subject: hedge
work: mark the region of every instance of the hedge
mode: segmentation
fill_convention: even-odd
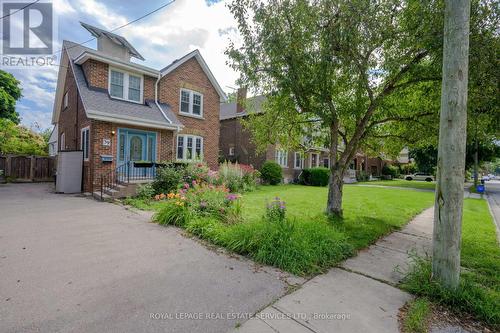
[[[304,185],[317,186],[324,186],[328,185],[329,178],[330,174],[330,169],[323,167],[316,167],[312,168],[304,169],[301,174],[299,178],[299,182]]]

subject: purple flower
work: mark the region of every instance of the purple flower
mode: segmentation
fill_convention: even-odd
[[[190,187],[188,183],[184,183],[184,185],[183,185],[185,189],[189,189],[189,187]]]
[[[229,193],[226,197],[227,200],[232,201],[236,200],[238,197],[238,195],[230,193],[230,195]]]

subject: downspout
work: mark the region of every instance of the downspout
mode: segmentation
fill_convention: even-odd
[[[159,73],[158,76],[158,78],[155,84],[155,103],[158,108],[164,117],[169,123],[169,124],[173,124],[173,123],[167,116],[160,105],[158,101],[158,84],[162,77],[161,73]],[[176,127],[178,132],[180,131],[180,127],[177,125]]]

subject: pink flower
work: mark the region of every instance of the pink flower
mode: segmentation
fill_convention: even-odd
[[[184,189],[189,189],[190,187],[188,183],[184,183],[183,187],[184,185]]]

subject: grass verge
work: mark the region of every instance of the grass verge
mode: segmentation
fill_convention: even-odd
[[[444,305],[458,313],[469,313],[482,322],[496,329],[500,329],[500,249],[496,239],[495,228],[485,200],[477,199],[465,199],[464,204],[464,214],[462,228],[462,239],[461,262],[462,269],[460,287],[455,291],[447,290],[431,279],[431,262],[424,258],[415,258],[415,264],[401,285],[405,290],[417,295],[427,297],[434,302]]]
[[[405,317],[403,321],[403,329],[405,333],[426,333],[428,330],[428,326],[429,318],[431,314],[431,303],[425,298],[417,298],[417,299],[410,301]]]
[[[252,192],[243,194],[242,200],[242,221],[234,224],[228,224],[212,218],[198,217],[185,222],[182,226],[192,234],[235,252],[250,257],[258,262],[275,266],[297,275],[306,276],[322,272],[355,253],[357,249],[363,248],[373,243],[382,236],[401,227],[424,209],[432,205],[433,193],[391,189],[363,187],[347,185],[344,189],[344,218],[336,221],[329,221],[324,213],[326,207],[327,189],[323,187],[313,187],[294,185],[283,185],[279,186],[262,186]],[[286,202],[287,223],[269,223],[263,219],[266,203],[278,196]],[[138,199],[129,199],[125,202],[139,209],[160,210],[163,203],[153,201],[145,202]]]

